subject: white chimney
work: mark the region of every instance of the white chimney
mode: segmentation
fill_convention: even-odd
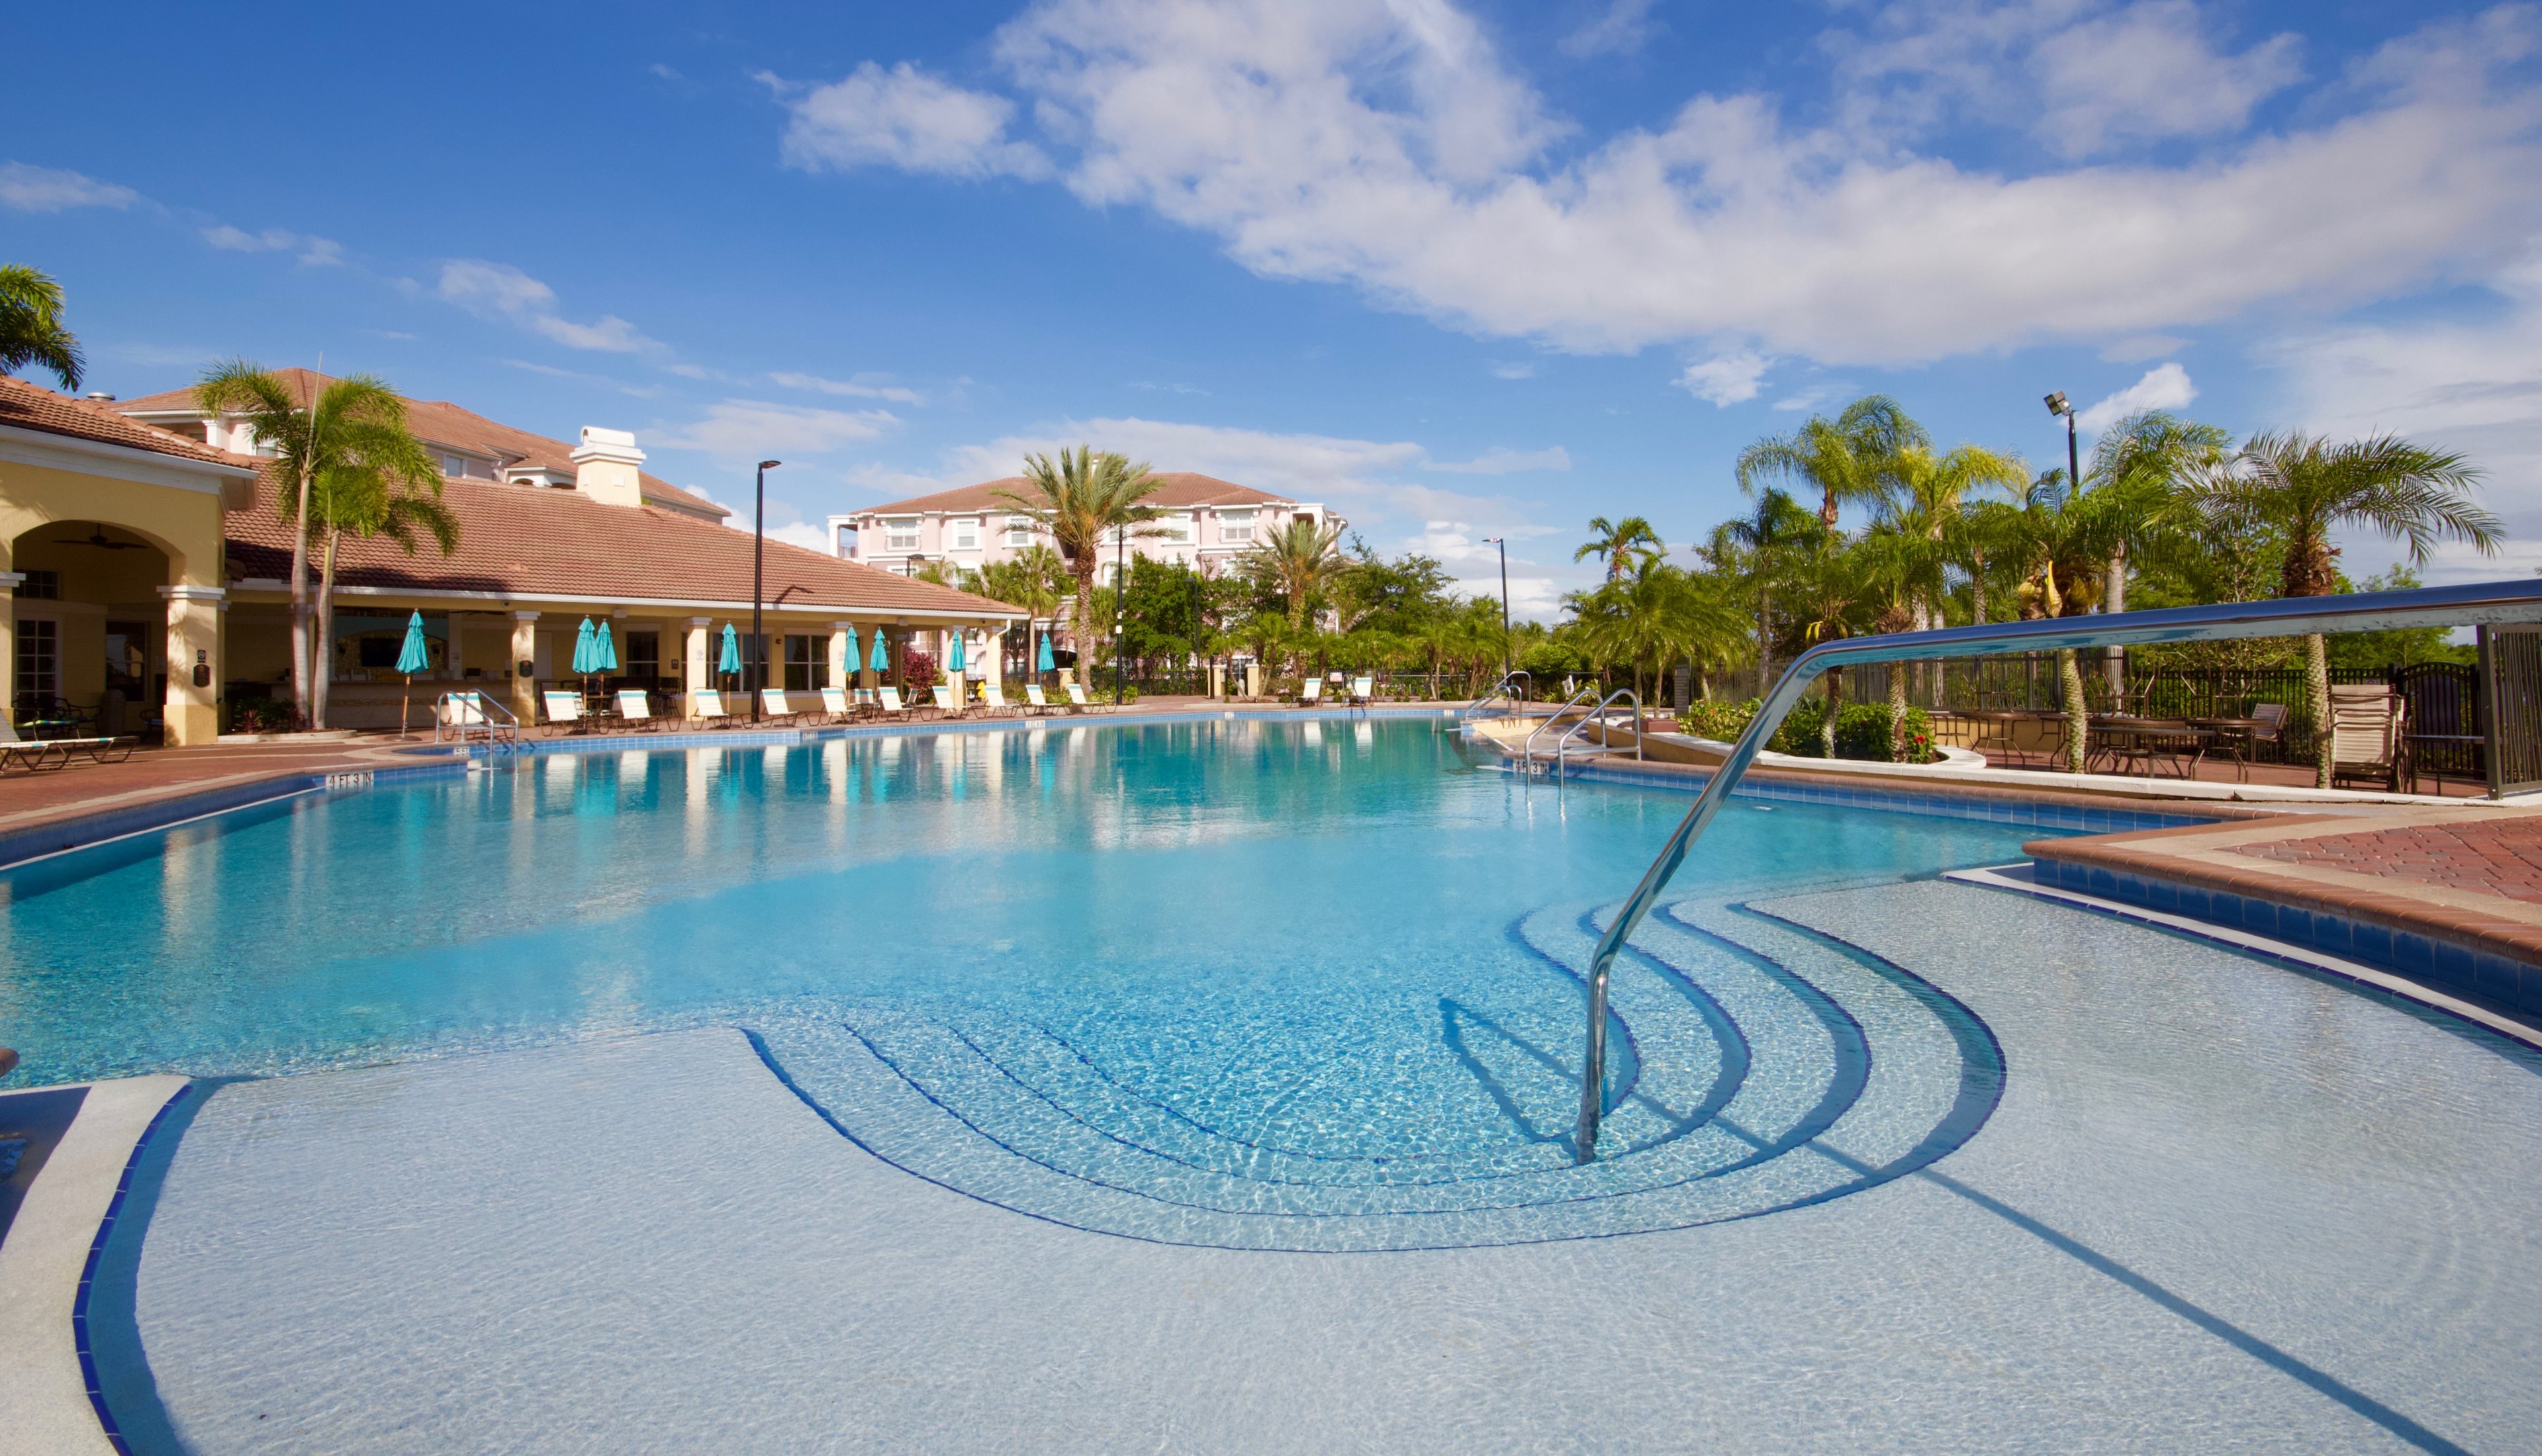
[[[595,499],[615,505],[641,506],[640,467],[646,456],[636,447],[634,433],[584,425],[580,432],[580,445],[568,457],[577,469],[575,488]]]

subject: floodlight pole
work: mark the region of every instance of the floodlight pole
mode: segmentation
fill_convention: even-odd
[[[1125,616],[1124,611],[1127,582],[1126,571],[1126,525],[1116,528],[1116,571],[1114,587],[1115,605],[1115,664],[1116,707],[1126,703],[1121,645]]]
[[[762,708],[759,691],[767,650],[764,632],[762,605],[764,598],[764,515],[766,472],[781,465],[780,461],[764,460],[758,463],[755,489],[754,532],[754,568],[752,625],[753,656],[744,662],[744,675],[754,722],[762,719]]]

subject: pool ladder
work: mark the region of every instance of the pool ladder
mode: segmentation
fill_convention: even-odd
[[[1584,1068],[1573,1154],[1578,1164],[1593,1161],[1603,1113],[1609,972],[1613,959],[1685,859],[1695,839],[1719,812],[1757,756],[1819,675],[1832,669],[1871,663],[1941,660],[1997,654],[2354,631],[2542,623],[2542,580],[2520,580],[2320,598],[2289,598],[2109,615],[2037,619],[1821,642],[1791,663],[1601,937],[1589,968]]]
[[[519,751],[520,727],[517,717],[503,705],[479,691],[453,691],[440,693],[435,710],[435,743],[456,742],[464,748],[473,740],[484,742],[488,753]]]
[[[1642,705],[1635,690],[1623,687],[1606,694],[1556,737],[1551,752],[1550,765],[1546,771],[1556,776],[1558,785],[1567,786],[1567,764],[1573,739],[1593,721],[1601,724],[1601,752],[1612,748],[1611,725],[1604,716],[1609,706],[1620,698],[1631,703],[1635,761],[1644,761]],[[1559,725],[1563,715],[1575,705],[1599,692],[1595,685],[1575,692],[1543,723],[1533,729],[1521,746],[1521,772],[1532,780],[1538,768],[1534,746],[1537,737]]]

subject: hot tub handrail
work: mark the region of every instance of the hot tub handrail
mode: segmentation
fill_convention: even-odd
[[[1586,1054],[1574,1152],[1577,1163],[1592,1161],[1602,1117],[1607,987],[1612,960],[1684,860],[1693,842],[1720,810],[1760,750],[1819,675],[1831,669],[1879,662],[1934,660],[2008,652],[2219,640],[2321,632],[2542,622],[2542,579],[2469,584],[2387,592],[2188,607],[2123,614],[1995,623],[1822,642],[1791,663],[1602,935],[1589,968]]]
[[[1545,720],[1533,727],[1522,744],[1522,772],[1532,775],[1534,762],[1533,746],[1538,735],[1559,725],[1563,715],[1585,699],[1595,696],[1599,691],[1599,686],[1594,684],[1576,692],[1554,710]]]
[[[1607,728],[1602,718],[1609,705],[1619,698],[1628,698],[1632,702],[1636,762],[1645,761],[1643,750],[1643,708],[1637,693],[1631,687],[1618,689],[1603,697],[1592,709],[1559,737],[1553,749],[1559,784],[1567,785],[1567,747],[1571,740],[1592,721],[1601,721],[1603,746],[1612,746],[1603,738]]]
[[[1480,716],[1496,699],[1514,705],[1522,700],[1514,691],[1516,685],[1524,679],[1531,695],[1533,691],[1532,674],[1524,669],[1507,672],[1480,696],[1459,711],[1458,724],[1460,728]]]

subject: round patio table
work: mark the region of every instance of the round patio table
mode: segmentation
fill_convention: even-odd
[[[2216,736],[2214,730],[2194,725],[2184,719],[2141,718],[2131,715],[2094,715],[2089,721],[2093,757],[2107,756],[2114,769],[2123,773],[2131,761],[2142,762],[2144,776],[2155,777],[2157,759],[2169,758],[2176,777],[2192,778],[2208,745]]]
[[[2251,757],[2262,731],[2282,726],[2281,722],[2258,718],[2202,716],[2183,720],[2194,726],[2213,730],[2219,743],[2231,756],[2237,766],[2237,781],[2247,782]]]

